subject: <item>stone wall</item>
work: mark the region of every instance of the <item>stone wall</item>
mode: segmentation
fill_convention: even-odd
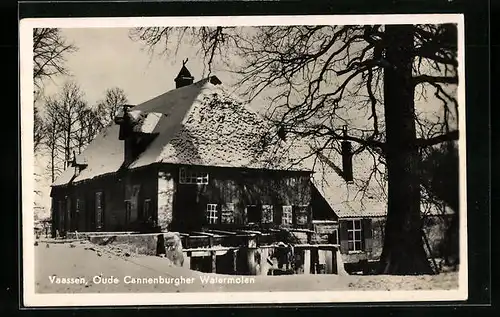
[[[182,245],[179,233],[169,232],[164,233],[119,235],[97,235],[89,236],[90,242],[101,246],[111,245],[116,246],[131,254],[159,256],[163,255],[171,261],[175,266],[183,266],[184,260],[182,249]]]

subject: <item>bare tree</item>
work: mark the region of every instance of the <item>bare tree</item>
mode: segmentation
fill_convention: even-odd
[[[221,56],[227,56],[228,50],[237,45],[241,38],[238,32],[234,32],[237,28],[216,26],[218,27],[148,27],[134,28],[129,32],[129,36],[132,40],[142,42],[150,49],[151,54],[158,45],[164,48],[159,52],[168,56],[172,52],[177,52],[181,43],[187,40],[193,47],[199,46],[198,53],[203,54],[207,73],[210,74],[216,59]],[[228,59],[224,58],[219,61],[228,62]]]
[[[101,119],[101,125],[105,126],[111,123],[114,119],[118,111],[123,105],[128,103],[128,99],[123,89],[116,87],[112,87],[114,88],[107,89],[105,93],[105,98],[98,103],[97,110]]]
[[[102,123],[102,116],[97,109],[85,108],[79,113],[78,122],[79,127],[74,136],[76,147],[77,152],[80,154],[89,143],[96,137],[103,126]]]
[[[422,194],[422,198],[428,205],[441,206],[440,210],[442,218],[446,226],[445,241],[444,239],[442,254],[445,264],[450,265],[457,265],[459,262],[458,233],[459,185],[459,159],[457,146],[452,142],[446,142],[439,145],[425,149],[422,155],[421,182],[423,190]],[[448,212],[450,208],[454,212],[450,215]],[[454,262],[449,259],[454,257]]]
[[[66,55],[76,51],[76,47],[72,44],[68,43],[66,39],[61,34],[60,29],[56,28],[37,28],[33,30],[33,60],[34,64],[33,73],[36,91],[42,88],[44,80],[55,75],[67,74],[68,72],[64,64],[66,61]]]
[[[59,148],[58,146],[60,138],[60,128],[59,121],[57,116],[58,110],[57,112],[56,104],[50,99],[46,101],[46,105],[47,113],[45,121],[45,127],[46,137],[44,140],[44,146],[48,149],[50,157],[49,167],[50,171],[51,178],[51,182],[54,182],[56,177],[61,172],[58,159],[59,155]]]
[[[58,28],[37,28],[33,30],[33,61],[34,97],[34,150],[37,151],[43,143],[48,144],[52,157],[56,154],[52,153],[55,145],[52,140],[47,138],[54,138],[57,133],[53,125],[54,122],[44,122],[36,105],[36,103],[42,99],[43,81],[57,75],[68,74],[65,64],[67,54],[75,52],[77,48],[72,44],[68,43]],[[51,169],[52,180],[54,179],[55,169],[55,164],[52,158]]]
[[[52,175],[54,175],[54,166],[56,157],[61,153],[65,168],[70,159],[73,151],[79,147],[81,148],[84,145],[78,143],[78,137],[82,128],[82,115],[88,107],[83,97],[83,93],[78,85],[73,82],[66,82],[59,93],[55,97],[46,99],[46,108],[50,129],[50,138],[48,146],[53,156]]]
[[[43,143],[44,139],[46,136],[46,127],[40,114],[37,107],[35,105],[34,110],[34,140],[33,138],[34,144],[34,151],[37,152],[40,148],[40,147]]]
[[[268,118],[276,124],[275,140],[294,137],[306,138],[314,141],[314,147],[319,153],[334,150],[340,153],[342,141],[356,142],[353,155],[367,150],[374,158],[374,173],[386,173],[388,184],[388,211],[380,272],[387,274],[416,274],[432,272],[423,247],[422,237],[420,169],[420,150],[447,141],[458,139],[457,121],[458,103],[450,85],[458,85],[457,26],[450,24],[436,25],[407,25],[285,26],[241,28],[207,27],[194,30],[185,28],[139,28],[131,32],[131,38],[141,41],[151,48],[162,44],[167,52],[171,50],[170,42],[172,38],[182,38],[190,30],[194,40],[202,43],[201,49],[210,68],[215,58],[227,56],[229,48],[244,61],[234,72],[240,76],[239,86],[250,100],[272,89]],[[429,124],[427,117],[416,111],[415,102],[418,96],[429,97],[429,90],[434,90],[434,96],[442,102],[439,119]],[[385,166],[384,170],[378,168],[379,164]]]

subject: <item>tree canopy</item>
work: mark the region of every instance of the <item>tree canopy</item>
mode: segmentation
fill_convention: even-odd
[[[422,158],[433,147],[439,144],[458,140],[458,103],[456,93],[458,81],[458,33],[456,24],[433,25],[306,25],[247,27],[221,27],[179,28],[167,27],[137,28],[131,31],[130,37],[153,49],[159,46],[166,55],[175,51],[186,36],[198,47],[205,60],[209,74],[217,61],[228,67],[238,78],[238,85],[243,95],[252,100],[268,92],[268,110],[266,117],[277,125],[274,140],[293,137],[309,139],[316,153],[323,153],[330,149],[341,153],[343,141],[354,142],[353,154],[366,151],[373,156],[373,174],[384,174],[388,182],[388,211],[383,252],[381,258],[381,272],[392,274],[416,274],[432,272],[423,248],[421,214]],[[440,101],[438,109],[431,110],[431,97]],[[424,106],[419,108],[416,103],[420,101]]]

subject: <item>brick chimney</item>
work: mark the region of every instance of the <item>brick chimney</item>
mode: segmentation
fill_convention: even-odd
[[[194,78],[189,71],[185,66],[188,60],[189,59],[187,59],[183,61],[183,65],[179,73],[175,79],[176,87],[177,88],[179,88],[193,84],[194,80]]]

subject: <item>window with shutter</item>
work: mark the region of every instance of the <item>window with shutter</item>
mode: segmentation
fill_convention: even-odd
[[[342,254],[346,254],[349,252],[348,245],[348,236],[347,225],[347,221],[343,220],[342,220],[340,221],[339,222],[339,230],[340,246],[340,250]]]
[[[348,250],[351,251],[362,251],[362,223],[361,219],[354,219],[352,220],[348,220],[347,223],[348,246]]]
[[[97,230],[101,230],[103,227],[103,214],[104,210],[103,205],[104,204],[103,199],[103,193],[104,192],[100,191],[95,193],[95,214],[96,218],[95,225]]]
[[[372,219],[363,219],[363,229],[364,247],[364,251],[367,252],[371,252],[372,250],[373,243],[372,224]]]

